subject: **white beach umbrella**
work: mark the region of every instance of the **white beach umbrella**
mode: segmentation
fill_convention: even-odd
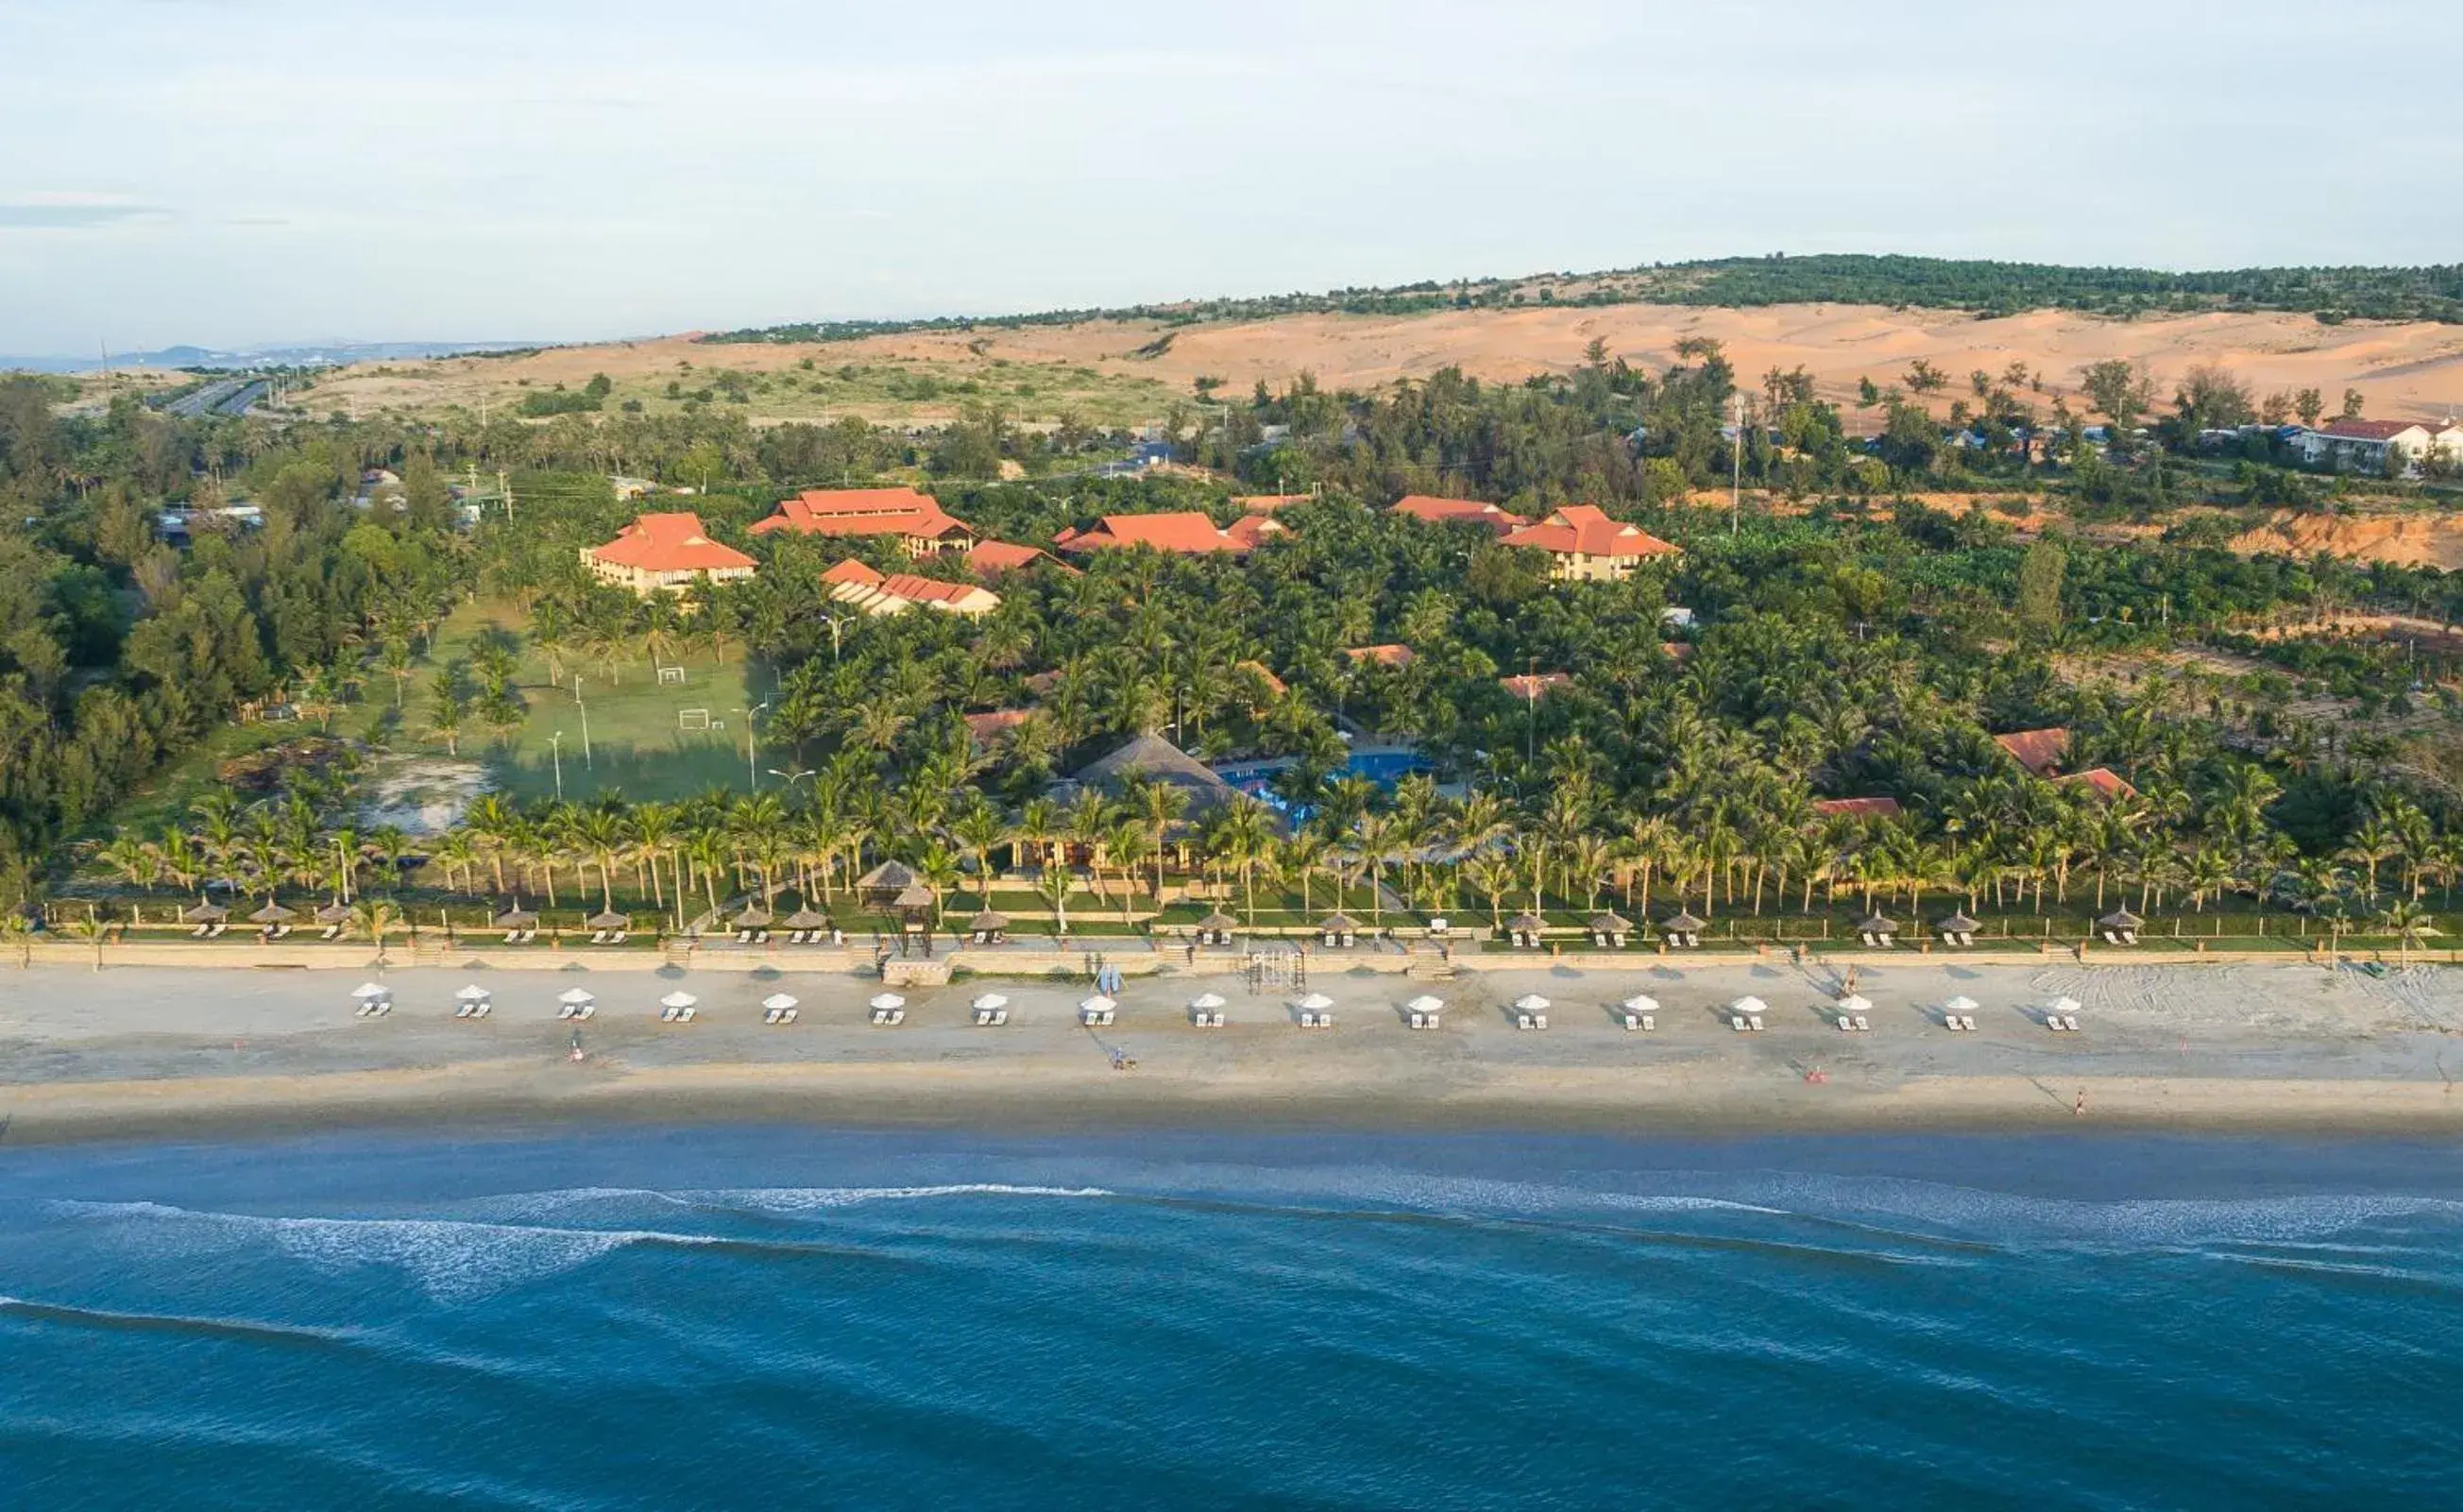
[[[681,1009],[695,1006],[698,1000],[695,996],[679,990],[666,995],[660,999],[662,1006],[673,1009]]]
[[[491,996],[490,991],[476,984],[469,984],[458,990],[455,995],[457,1001],[476,1003],[488,1000]]]
[[[2061,997],[2054,999],[2050,1006],[2050,1012],[2065,1016],[2078,1013],[2082,1005],[2075,999],[2067,997]]]
[[[565,1005],[578,1007],[595,1003],[595,995],[586,990],[576,987],[566,990],[558,995],[557,1000]]]
[[[365,1002],[383,998],[390,996],[390,990],[381,984],[371,982],[366,982],[356,988],[350,996],[354,998]]]
[[[900,995],[888,993],[874,996],[868,1003],[873,1009],[889,1010],[904,1008],[906,1000]]]
[[[1870,1000],[1858,994],[1849,994],[1838,999],[1837,1006],[1840,1011],[1848,1014],[1867,1014],[1873,1006]]]
[[[1960,1015],[1966,1015],[1973,1012],[1981,1005],[1975,1000],[1963,995],[1951,997],[1943,1006],[1949,1012]]]
[[[1210,992],[1200,995],[1189,1001],[1189,1008],[1199,1011],[1210,1011],[1227,1006],[1227,1000],[1219,995]]]
[[[1657,999],[1647,995],[1635,995],[1624,999],[1621,1005],[1626,1011],[1638,1013],[1655,1013],[1660,1007]]]
[[[1008,1006],[1010,1000],[1006,996],[996,993],[986,993],[975,997],[971,1005],[975,1010],[993,1011]]]
[[[1757,997],[1749,995],[1735,999],[1732,1005],[1732,1009],[1734,1013],[1742,1015],[1759,1015],[1768,1011],[1767,1004]]]
[[[798,999],[788,994],[782,992],[774,994],[763,999],[762,1006],[766,1009],[774,1011],[783,1011],[797,1006]]]
[[[1335,1004],[1334,999],[1322,994],[1312,993],[1297,1000],[1297,1006],[1305,1011],[1321,1011],[1332,1008]]]
[[[1081,1001],[1080,1005],[1081,1011],[1100,1012],[1114,1010],[1118,1005],[1115,999],[1105,996],[1098,995]]]
[[[1541,1012],[1552,1006],[1549,998],[1536,994],[1527,994],[1515,999],[1513,1005],[1516,1010],[1524,1012]]]
[[[1410,999],[1405,1006],[1409,1011],[1419,1013],[1432,1013],[1441,1011],[1444,1006],[1443,1000],[1431,995],[1423,995]]]

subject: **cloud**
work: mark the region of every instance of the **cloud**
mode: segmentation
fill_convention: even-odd
[[[158,219],[168,215],[165,209],[113,195],[72,192],[68,193],[37,193],[0,198],[0,230],[77,230],[97,228],[134,220]]]

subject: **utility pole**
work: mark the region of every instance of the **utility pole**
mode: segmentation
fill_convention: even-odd
[[[1740,528],[1741,447],[1743,432],[1742,398],[1740,393],[1732,394],[1732,410],[1733,417],[1733,441],[1732,450],[1732,540],[1738,535]]]
[[[513,516],[513,496],[510,488],[509,475],[505,471],[500,469],[497,472],[500,497],[504,506],[507,521],[511,522]]]
[[[1536,657],[1528,662],[1529,674],[1526,679],[1526,697],[1528,712],[1528,723],[1526,740],[1526,765],[1536,765],[1536,710],[1538,688]]]

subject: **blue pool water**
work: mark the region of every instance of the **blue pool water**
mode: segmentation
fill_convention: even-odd
[[[2463,1478],[2463,1188],[2452,1147],[2088,1139],[1701,1143],[1560,1137],[1087,1135],[1060,1138],[629,1128],[490,1137],[358,1136],[207,1146],[7,1151],[0,1164],[0,1501],[6,1507],[1806,1507],[1943,1508],[2453,1506]]]
[[[1434,771],[1433,763],[1419,752],[1400,750],[1381,750],[1351,753],[1344,766],[1332,776],[1364,778],[1389,790],[1408,775]],[[1292,807],[1274,789],[1275,778],[1292,763],[1288,758],[1219,763],[1212,768],[1215,774],[1232,786],[1279,809],[1291,813]]]

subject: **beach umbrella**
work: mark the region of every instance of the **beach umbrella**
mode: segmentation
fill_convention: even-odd
[[[478,1002],[488,1000],[491,995],[490,990],[475,984],[469,984],[458,990],[455,995],[457,1001],[468,1002]]]
[[[355,989],[350,996],[355,999],[364,1002],[384,998],[390,997],[390,990],[383,985],[372,982],[366,982]]]
[[[782,1011],[795,1008],[798,1001],[795,997],[782,992],[774,994],[763,999],[762,1005],[766,1010]]]
[[[1423,1014],[1440,1012],[1444,1006],[1443,1000],[1431,995],[1423,995],[1410,999],[1405,1006],[1408,1011]]]
[[[1837,1006],[1841,1012],[1850,1014],[1867,1014],[1873,1006],[1870,1000],[1858,994],[1849,994],[1838,999]]]
[[[1542,996],[1535,994],[1527,994],[1515,999],[1512,1005],[1519,1012],[1539,1012],[1551,1007],[1550,999]]]
[[[1624,1010],[1637,1013],[1655,1013],[1660,1007],[1657,999],[1647,995],[1636,995],[1624,1000],[1621,1005]]]
[[[679,990],[665,996],[660,1000],[662,1006],[670,1009],[682,1009],[695,1006],[698,1000],[695,996]]]
[[[1210,992],[1200,995],[1190,1000],[1189,1008],[1199,1011],[1210,1011],[1227,1006],[1227,999],[1216,994]]]
[[[1321,1011],[1332,1008],[1335,1004],[1334,999],[1322,994],[1312,993],[1297,1000],[1297,1006],[1306,1011]]]
[[[878,1010],[893,1010],[905,1007],[906,999],[901,996],[890,992],[874,996],[869,1001],[869,1006]]]
[[[1972,1014],[1981,1005],[1973,999],[1964,996],[1958,996],[1951,998],[1943,1005],[1948,1012],[1960,1015]]]
[[[1749,995],[1735,999],[1732,1005],[1732,1010],[1738,1015],[1758,1015],[1768,1012],[1767,1004],[1757,997]]]
[[[986,993],[975,997],[971,1004],[972,1008],[981,1011],[995,1011],[1009,1005],[1010,1000],[1006,996],[996,993]]]
[[[576,987],[566,990],[558,995],[557,1000],[565,1005],[578,1007],[595,1003],[595,995],[586,990]]]
[[[2078,1013],[2082,1005],[2075,999],[2067,997],[2061,997],[2054,999],[2050,1006],[2050,1011],[2056,1014],[2067,1016]]]
[[[1092,1012],[1101,1012],[1115,1010],[1118,1005],[1115,999],[1105,996],[1098,995],[1081,1001],[1080,1006],[1081,1010]]]

